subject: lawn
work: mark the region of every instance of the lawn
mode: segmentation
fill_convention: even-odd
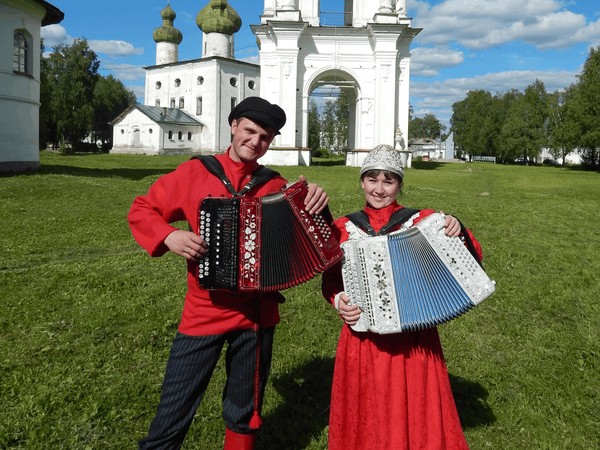
[[[0,176],[0,404],[0,449],[133,449],[146,430],[156,407],[169,347],[178,323],[184,291],[185,264],[173,254],[151,259],[136,245],[129,232],[125,216],[134,197],[143,193],[157,177],[173,169],[186,158],[113,155],[64,156],[43,152],[38,173]],[[497,292],[466,315],[439,328],[461,420],[471,449],[590,449],[600,443],[600,291],[599,222],[600,174],[564,168],[508,166],[480,163],[446,164],[420,163],[406,172],[404,190],[399,200],[410,207],[430,207],[454,214],[471,228],[484,247],[484,267],[497,284]],[[264,425],[256,448],[266,450],[326,449],[329,389],[340,320],[320,295],[319,278],[285,292],[288,301],[281,307],[282,321],[276,332],[274,360],[263,411]],[[334,217],[362,207],[357,168],[327,165],[275,168],[291,180],[302,174],[327,189]],[[221,392],[224,380],[221,362],[190,432],[184,448],[214,450],[222,445]]]

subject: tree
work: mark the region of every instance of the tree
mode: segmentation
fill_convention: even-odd
[[[334,147],[336,136],[336,119],[337,121],[336,113],[336,109],[335,102],[331,100],[327,100],[324,105],[321,116],[322,120],[321,121],[322,125],[321,127],[322,143],[324,147],[330,148]]]
[[[490,147],[492,146],[493,138],[492,130],[494,129],[492,119],[493,98],[489,92],[481,90],[469,91],[466,98],[452,105],[453,114],[450,120],[451,128],[454,132],[454,139],[459,149],[458,156],[463,152],[470,155],[490,155]]]
[[[349,122],[349,102],[348,97],[344,90],[341,90],[335,104],[335,115],[336,119],[335,128],[335,146],[339,149],[347,148],[348,144]]]
[[[564,92],[555,92],[550,96],[549,111],[550,141],[551,153],[556,160],[561,159],[564,163],[568,154],[576,149],[579,144],[582,133],[581,128],[581,108],[580,93],[577,85],[572,85]]]
[[[49,82],[52,87],[51,92],[51,108],[58,135],[60,139],[74,145],[82,141],[88,134],[92,127],[93,119],[93,106],[94,90],[98,77],[97,71],[100,63],[95,53],[89,48],[86,39],[77,39],[69,46],[64,44],[58,45],[48,59]]]
[[[314,152],[320,148],[321,128],[320,117],[318,109],[315,102],[311,99],[309,103],[308,120],[308,145]]]
[[[93,129],[92,136],[94,142],[101,140],[103,149],[108,149],[112,148],[112,126],[108,123],[130,106],[136,103],[136,98],[134,93],[126,88],[123,83],[112,76],[111,74],[106,77],[99,76],[94,89],[93,98]]]
[[[425,138],[436,139],[441,138],[441,133],[447,129],[433,114],[427,114],[421,118],[419,117],[411,117],[409,120],[409,139]]]
[[[580,138],[581,154],[585,165],[595,169],[600,168],[600,47],[596,47],[591,49],[578,80],[579,100],[581,108],[581,113],[580,120],[582,133]]]

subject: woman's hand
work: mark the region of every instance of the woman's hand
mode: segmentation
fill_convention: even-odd
[[[360,316],[361,311],[357,304],[349,305],[349,299],[346,293],[341,293],[339,298],[338,311],[340,316],[345,322],[347,324],[351,326],[356,324]]]

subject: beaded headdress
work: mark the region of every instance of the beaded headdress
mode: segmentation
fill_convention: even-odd
[[[372,149],[364,159],[360,173],[361,177],[366,172],[370,170],[384,170],[392,172],[403,178],[403,166],[399,150],[395,150],[391,145],[381,144]]]

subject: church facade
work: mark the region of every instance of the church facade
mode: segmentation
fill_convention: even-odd
[[[234,34],[241,28],[241,19],[225,0],[211,0],[198,14],[196,22],[203,33],[202,58],[190,61],[178,61],[178,46],[183,38],[174,25],[175,14],[168,3],[161,13],[163,25],[155,30],[153,36],[156,43],[156,65],[146,68],[144,103],[148,110],[130,109],[113,121],[113,153],[135,153],[158,154],[181,152],[217,153],[226,150],[231,138],[227,117],[232,108],[245,97],[258,95],[281,106],[286,111],[287,123],[260,162],[264,164],[285,165],[309,165],[311,156],[308,146],[308,115],[310,96],[317,89],[326,85],[343,90],[350,102],[347,165],[359,166],[368,151],[378,144],[387,144],[406,152],[403,136],[408,136],[410,45],[420,29],[411,28],[411,20],[406,14],[406,0],[346,0],[338,22],[333,25],[326,23],[319,0],[265,0],[259,24],[251,25],[259,46],[260,66],[236,60],[233,51]],[[166,120],[174,109],[182,110],[194,123],[156,122],[150,115],[152,108]]]
[[[113,153],[173,154],[178,153],[219,153],[227,148],[231,140],[230,129],[227,118],[232,108],[240,101],[247,97],[260,95],[260,66],[234,59],[233,44],[233,35],[241,27],[241,20],[236,12],[225,1],[210,1],[207,6],[198,13],[196,23],[203,33],[202,58],[178,62],[178,46],[182,40],[181,34],[174,26],[175,13],[168,4],[162,11],[163,25],[155,30],[153,36],[156,43],[156,64],[146,68],[144,107],[131,107],[113,121]]]

